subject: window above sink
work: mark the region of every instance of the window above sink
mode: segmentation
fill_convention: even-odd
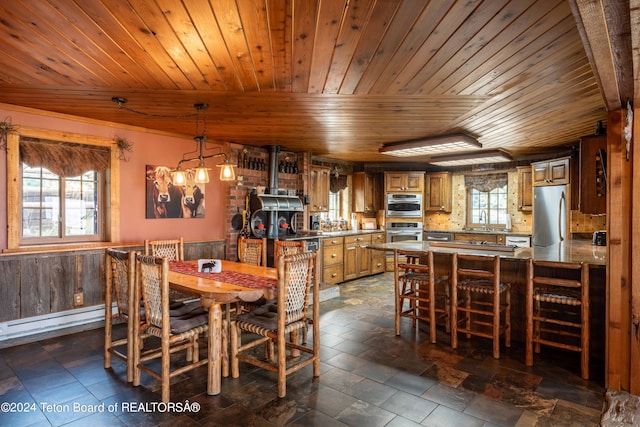
[[[491,173],[493,174],[473,175],[465,175],[465,186],[467,195],[466,230],[483,231],[502,231],[509,228],[510,224],[507,206],[508,186],[506,173]]]

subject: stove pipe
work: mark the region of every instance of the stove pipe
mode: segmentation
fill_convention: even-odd
[[[268,171],[269,179],[269,190],[270,194],[277,194],[278,190],[278,160],[280,149],[280,145],[273,145],[269,147],[269,167]]]
[[[269,148],[269,167],[268,171],[269,179],[269,194],[278,194],[278,158],[280,150],[280,146],[276,145],[271,145]],[[279,228],[277,214],[274,210],[269,213],[269,220],[268,237],[273,239],[278,237]]]

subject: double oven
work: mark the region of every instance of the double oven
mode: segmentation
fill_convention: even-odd
[[[387,194],[386,199],[386,242],[415,241],[422,241],[423,237],[423,225],[422,221],[423,213],[423,203],[422,194],[399,193],[395,194]]]

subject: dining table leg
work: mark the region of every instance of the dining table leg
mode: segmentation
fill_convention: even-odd
[[[209,323],[208,354],[209,359],[208,370],[207,395],[216,395],[220,393],[221,383],[221,342],[222,320],[222,312],[220,303],[213,302],[209,307],[208,312]]]

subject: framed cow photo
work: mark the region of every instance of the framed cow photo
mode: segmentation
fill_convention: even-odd
[[[203,218],[205,214],[205,206],[204,202],[205,186],[195,182],[195,174],[193,170],[187,170],[185,182],[182,186],[174,184],[172,168],[166,166],[146,165],[146,219],[167,218]]]

